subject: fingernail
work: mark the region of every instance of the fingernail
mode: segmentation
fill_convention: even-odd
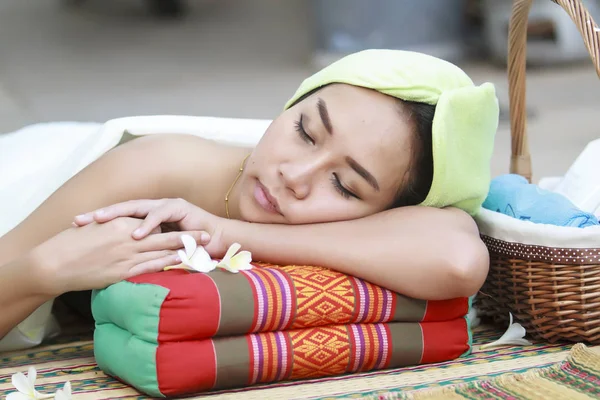
[[[96,211],[95,214],[96,216],[100,217],[104,215],[105,215],[105,211],[101,209],[101,210]]]
[[[200,238],[202,242],[206,243],[207,242],[210,240],[210,235],[206,233],[202,233]]]
[[[133,232],[134,237],[135,236],[140,236],[142,234],[142,230],[139,228],[137,229]]]
[[[179,256],[175,256],[174,261],[177,263],[181,263],[181,258]]]
[[[89,219],[89,217],[85,214],[82,214],[75,216],[75,220],[76,219],[84,221]]]

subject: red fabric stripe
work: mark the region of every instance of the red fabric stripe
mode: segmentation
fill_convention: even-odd
[[[254,351],[253,343],[252,338],[255,335],[247,334],[246,339],[249,351],[249,373],[248,371],[249,381],[246,383],[249,385],[256,383],[258,377],[255,377],[255,369],[257,368],[256,363],[256,355]]]
[[[207,274],[199,273],[192,273],[182,270],[172,270],[139,276],[128,280],[134,283],[153,284],[169,289],[169,293],[161,306],[158,339],[159,343],[206,338],[214,336],[218,329],[220,318],[220,297],[214,282]]]
[[[163,343],[157,348],[156,361],[159,391],[167,397],[176,395],[181,396],[184,389],[186,393],[195,393],[212,389],[216,381],[216,357],[212,340],[208,339],[194,341]]]
[[[423,352],[421,364],[440,362],[458,358],[469,349],[468,343],[469,339],[467,322],[463,317],[452,321],[420,323],[423,335]]]
[[[355,278],[353,278],[349,277],[348,279],[351,285],[354,297],[355,303],[355,307],[352,313],[350,321],[356,321],[358,317],[361,308],[360,293],[356,283]]]
[[[446,321],[451,320],[465,316],[468,312],[468,298],[457,298],[457,299],[434,301],[428,301],[427,306],[426,313],[423,319],[423,322],[427,322]]]
[[[356,338],[354,334],[354,331],[350,325],[346,326],[348,335],[349,353],[348,359],[349,357],[348,365],[346,369],[347,372],[356,372],[354,369],[354,364],[356,361]]]
[[[216,359],[212,340],[190,340],[200,337],[214,336],[218,328],[220,316],[219,295],[213,281],[207,274],[191,273],[181,270],[173,270],[145,275],[139,280],[143,283],[157,284],[170,290],[161,307],[158,337],[159,344],[156,357],[158,387],[165,396],[180,394],[183,387],[191,393],[212,389],[216,380]],[[137,283],[134,277],[131,282]]]
[[[285,357],[282,357],[282,361],[283,363],[282,367],[283,373],[281,380],[288,380],[292,372],[293,353],[292,348],[292,344],[289,332],[283,332],[284,337],[284,341],[283,345],[286,350]]]
[[[384,329],[383,335],[385,340],[387,344],[387,350],[386,354],[382,368],[388,368],[391,359],[392,353],[392,341],[391,332],[388,324],[384,324],[386,325],[383,325]],[[385,348],[382,343],[382,349],[386,349]],[[395,295],[394,298],[395,300]]]

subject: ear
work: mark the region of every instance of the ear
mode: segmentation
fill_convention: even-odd
[[[432,139],[434,167],[433,182],[428,196],[421,205],[439,208],[450,206],[457,207],[473,215],[479,210],[488,193],[491,180],[490,166],[499,119],[499,106],[494,87],[490,82],[479,86],[471,86],[445,91],[440,95],[436,108],[432,129]]]

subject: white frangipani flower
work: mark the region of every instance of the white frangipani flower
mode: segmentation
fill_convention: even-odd
[[[32,366],[29,367],[27,376],[20,372],[13,374],[11,380],[13,385],[17,390],[17,392],[13,392],[7,395],[5,400],[34,400],[49,399],[53,398],[57,400],[71,400],[72,396],[71,389],[71,385],[69,381],[65,382],[63,389],[59,389],[55,394],[45,394],[38,392],[35,388],[35,383],[37,376],[37,370]]]
[[[230,246],[222,260],[220,261],[213,260],[202,246],[199,247],[191,235],[183,234],[181,238],[185,250],[179,250],[178,254],[182,262],[179,265],[166,267],[164,270],[177,269],[185,269],[205,273],[210,272],[216,268],[221,268],[233,273],[237,273],[242,270],[248,270],[252,268],[251,262],[253,257],[249,251],[244,251],[238,252],[241,247],[240,243],[235,243]]]
[[[217,262],[212,260],[210,256],[202,246],[198,247],[196,242],[192,236],[185,234],[181,235],[181,237],[185,250],[179,250],[178,254],[182,262],[180,265],[167,267],[163,270],[178,269],[186,269],[200,272],[207,273],[215,269]]]
[[[57,390],[57,391],[54,398],[56,400],[71,400],[72,398],[71,385],[69,381],[68,381],[64,384],[63,389],[61,389]]]
[[[497,340],[491,343],[480,346],[481,350],[493,347],[503,346],[510,345],[531,345],[532,343],[524,338],[526,334],[526,330],[521,324],[517,323],[513,323],[513,318],[512,313],[509,313],[509,326],[505,333]]]
[[[237,273],[241,270],[248,270],[253,268],[251,264],[252,258],[250,251],[242,251],[237,253],[241,246],[239,243],[235,243],[230,246],[222,260],[217,264],[217,267],[225,269],[230,272]]]

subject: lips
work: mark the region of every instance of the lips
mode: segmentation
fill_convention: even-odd
[[[254,195],[255,199],[260,206],[266,211],[275,214],[282,214],[279,208],[279,206],[276,198],[271,195],[266,187],[258,180],[255,188]]]

